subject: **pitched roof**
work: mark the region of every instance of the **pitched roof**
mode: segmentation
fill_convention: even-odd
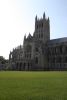
[[[57,44],[67,42],[67,37],[62,38],[54,39],[53,39],[47,42],[47,44],[50,44],[48,45],[53,44]]]

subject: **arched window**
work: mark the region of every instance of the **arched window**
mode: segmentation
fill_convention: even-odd
[[[35,58],[35,63],[38,64],[38,57]]]
[[[43,27],[43,22],[42,24],[42,29]]]
[[[43,33],[41,33],[41,38],[43,38]]]
[[[40,39],[40,35],[39,33],[39,37]]]
[[[38,26],[37,24],[37,28],[38,30]]]
[[[37,47],[36,46],[35,50],[37,53],[39,51]]]
[[[28,44],[26,47],[26,52],[31,52],[32,48],[31,45]]]
[[[24,68],[26,65],[26,63],[24,63]]]

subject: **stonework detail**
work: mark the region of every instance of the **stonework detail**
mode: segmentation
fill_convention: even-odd
[[[21,45],[11,51],[9,55],[10,68],[13,70],[66,70],[67,68],[67,38],[56,39],[54,40],[50,40],[50,22],[49,18],[46,18],[45,16],[45,12],[43,15],[43,18],[39,19],[36,15],[35,20],[35,30],[33,34],[33,36],[31,36],[30,32],[27,38],[25,34],[24,38],[23,45]]]

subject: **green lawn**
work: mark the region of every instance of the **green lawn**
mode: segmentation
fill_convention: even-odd
[[[20,71],[16,72],[18,71],[14,72],[16,71],[13,72],[9,71],[11,72],[7,71],[9,72],[5,71],[7,72],[0,72],[0,100],[67,100],[67,72],[21,72],[23,71],[19,72]]]

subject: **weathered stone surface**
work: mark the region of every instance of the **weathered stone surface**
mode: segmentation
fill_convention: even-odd
[[[59,39],[50,40],[50,23],[49,18],[45,18],[45,14],[44,12],[43,17],[44,18],[38,19],[36,15],[35,20],[35,30],[33,34],[33,36],[31,36],[30,32],[27,38],[25,34],[24,38],[23,45],[21,45],[14,49],[12,50],[14,51],[10,52],[9,57],[10,67],[11,65],[10,69],[15,70],[67,70],[67,38],[63,38]]]

